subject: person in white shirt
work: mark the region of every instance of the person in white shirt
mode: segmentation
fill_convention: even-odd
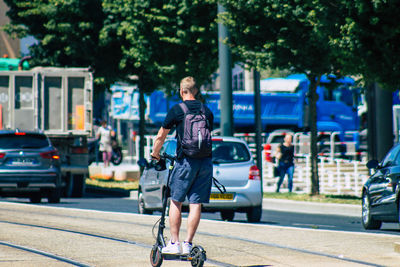
[[[110,163],[112,152],[112,145],[111,140],[112,142],[112,136],[113,132],[110,126],[108,126],[106,121],[101,121],[101,126],[98,130],[96,136],[99,140],[99,149],[102,153],[103,162],[105,167],[108,167]]]

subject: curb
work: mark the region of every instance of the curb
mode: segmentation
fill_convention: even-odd
[[[130,197],[131,195],[131,190],[127,190],[118,188],[106,188],[88,185],[86,185],[86,192],[90,193],[94,193],[107,195],[125,197]]]

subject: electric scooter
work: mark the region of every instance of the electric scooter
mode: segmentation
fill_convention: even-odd
[[[164,160],[163,164],[165,164],[165,160],[170,161],[168,176],[167,181],[167,186],[163,195],[162,212],[161,218],[159,220],[154,226],[153,231],[158,222],[158,233],[155,237],[156,241],[151,250],[150,257],[150,262],[153,267],[158,267],[162,265],[163,260],[169,260],[190,261],[192,266],[198,267],[202,267],[206,258],[206,252],[201,246],[197,245],[193,246],[189,254],[185,255],[177,254],[162,254],[162,248],[166,246],[166,243],[164,237],[165,222],[165,218],[168,201],[170,194],[169,182],[176,158],[170,155],[164,153],[160,155],[161,159],[160,162]]]

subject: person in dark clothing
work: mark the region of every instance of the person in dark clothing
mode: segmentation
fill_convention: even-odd
[[[288,188],[289,192],[292,192],[293,186],[294,163],[294,147],[292,143],[292,135],[288,134],[286,136],[285,134],[284,142],[279,146],[277,150],[278,150],[276,154],[278,155],[277,157],[279,161],[278,166],[279,175],[279,179],[277,185],[276,192],[280,191],[281,184],[283,183],[286,173],[288,176]]]
[[[171,202],[169,211],[169,215],[171,238],[167,246],[162,249],[162,253],[167,254],[186,254],[190,253],[192,246],[192,241],[200,221],[201,213],[201,203],[208,203],[210,196],[212,183],[213,167],[211,154],[202,158],[192,158],[185,155],[180,142],[184,134],[184,120],[185,114],[181,106],[177,104],[170,109],[155,139],[153,147],[152,158],[159,160],[160,156],[159,154],[166,137],[172,128],[176,126],[177,150],[177,159],[172,173],[170,182],[171,196]],[[185,77],[180,84],[180,95],[187,108],[192,112],[199,112],[203,106],[204,106],[205,113],[211,132],[214,118],[212,113],[209,109],[198,100],[200,93],[193,77]],[[187,236],[182,245],[182,250],[179,241],[179,234],[181,223],[181,213],[182,203],[185,199],[187,196],[189,203],[189,212],[187,230]]]

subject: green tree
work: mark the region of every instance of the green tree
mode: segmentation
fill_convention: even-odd
[[[217,5],[202,1],[155,0],[151,1],[125,0],[104,0],[103,5],[107,18],[101,34],[101,40],[105,42],[115,39],[120,43],[122,54],[119,69],[122,73],[136,75],[138,79],[138,85],[140,92],[140,120],[139,133],[141,142],[139,156],[143,158],[144,138],[144,93],[148,93],[163,86],[170,93],[177,92],[177,85],[182,77],[189,75],[196,77],[198,83],[203,84],[217,68],[218,61],[217,52],[217,26],[215,22]]]
[[[380,0],[375,1],[359,0],[352,1],[348,0],[344,0],[339,4],[346,9],[346,21],[342,28],[343,37],[341,38],[340,43],[348,54],[347,58],[349,62],[345,65],[361,74],[365,83],[369,110],[367,111],[369,119],[368,129],[369,141],[369,156],[379,159],[383,157],[393,144],[392,113],[392,99],[390,91],[399,90],[400,82],[400,26],[397,20],[399,0],[386,1]],[[379,86],[385,90],[377,89]],[[378,110],[373,110],[375,106]]]
[[[310,115],[309,119],[311,135],[312,194],[319,194],[319,183],[317,165],[317,146],[316,107],[317,96],[316,89],[323,74],[335,72],[342,69],[342,60],[343,52],[337,43],[338,38],[340,38],[340,27],[343,23],[344,18],[339,8],[332,2],[313,0],[291,0],[287,1],[265,0],[221,0],[221,2],[228,11],[219,18],[230,28],[232,52],[239,56],[243,62],[257,69],[273,68],[284,69],[289,69],[296,72],[306,73],[310,81],[309,96],[308,100]]]
[[[10,34],[20,37],[32,36],[39,42],[30,48],[30,53],[32,57],[30,64],[34,66],[85,67],[91,66],[95,71],[96,84],[101,86],[101,88],[114,81],[118,76],[117,66],[119,62],[119,44],[113,41],[107,42],[107,46],[103,46],[99,41],[99,34],[102,28],[105,17],[102,7],[102,0],[89,0],[85,1],[73,0],[66,1],[62,0],[36,1],[6,0],[5,1],[9,8],[7,15],[9,16],[11,23],[5,27]]]
[[[345,23],[341,28],[343,36],[340,39],[340,43],[348,54],[347,59],[352,62],[346,62],[346,66],[351,68],[354,71],[363,75],[364,80],[368,82],[374,81],[384,88],[394,91],[400,87],[400,26],[397,20],[398,8],[400,4],[399,0],[388,1],[380,0],[375,1],[361,0],[344,0],[339,4],[344,7],[346,12],[346,18]]]

